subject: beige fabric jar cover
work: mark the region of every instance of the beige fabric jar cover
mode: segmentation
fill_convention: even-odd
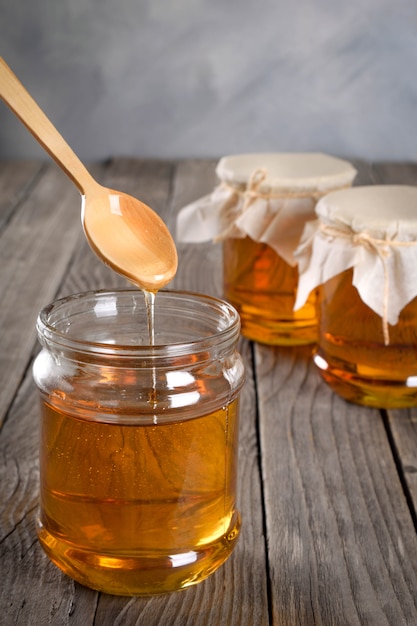
[[[355,168],[347,161],[319,153],[257,153],[225,156],[217,164],[216,173],[221,182],[212,193],[186,206],[180,211],[177,221],[177,240],[184,242],[218,241],[231,237],[238,238],[251,237],[254,241],[267,244],[291,266],[297,265],[293,253],[299,241],[306,220],[315,218],[314,208],[318,199],[331,190],[350,186],[356,174]]]
[[[295,256],[298,260],[299,282],[295,310],[302,306],[313,289],[345,270],[353,267],[353,284],[357,289],[362,300],[382,318],[385,343],[389,343],[388,324],[395,325],[403,308],[417,296],[417,187],[397,185],[379,185],[358,187],[330,193],[319,201],[316,207],[317,220],[307,223]]]

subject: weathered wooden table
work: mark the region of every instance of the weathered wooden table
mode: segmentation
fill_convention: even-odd
[[[53,163],[28,162],[0,162],[0,360],[1,376],[0,399],[0,625],[124,626],[135,625],[189,626],[338,625],[417,625],[417,410],[378,411],[349,404],[333,394],[320,379],[310,360],[310,349],[270,348],[241,339],[240,346],[248,374],[241,405],[239,499],[244,525],[238,545],[231,558],[211,578],[183,592],[146,599],[116,597],[89,590],[67,578],[43,554],[35,534],[38,487],[38,397],[32,381],[31,365],[38,348],[34,328],[37,311],[57,297],[88,289],[119,287],[127,284],[97,260],[86,244],[80,221],[80,199],[78,193]],[[212,190],[215,183],[214,161],[151,161],[119,159],[91,168],[101,182],[141,198],[159,212],[173,230],[178,208]],[[222,295],[221,248],[211,244],[179,245],[179,272],[171,287]],[[417,165],[355,162],[360,172],[356,183],[417,183]]]

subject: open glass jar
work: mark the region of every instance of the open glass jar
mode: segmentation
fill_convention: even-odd
[[[222,157],[215,170],[221,182],[213,193],[183,208],[178,217],[178,240],[183,241],[201,241],[211,239],[223,242],[224,297],[235,306],[241,316],[242,334],[261,343],[290,345],[314,343],[317,339],[316,293],[311,291],[302,308],[294,312],[294,306],[298,282],[298,270],[294,253],[306,222],[315,219],[315,206],[318,199],[331,190],[350,186],[356,174],[354,167],[346,161],[320,153],[268,153],[264,154],[245,154]]]
[[[346,399],[357,403],[380,408],[410,407],[417,405],[417,187],[394,185],[358,187],[328,194],[316,206],[318,221],[308,224],[296,255],[299,260],[300,276],[297,306],[301,306],[309,291],[319,285],[319,338],[314,360],[322,376],[332,389]]]
[[[155,309],[155,345],[149,346],[147,315],[143,294],[137,290],[85,292],[54,302],[39,313],[37,325],[39,340],[43,347],[34,364],[33,373],[41,398],[40,497],[39,540],[52,561],[70,576],[85,585],[109,593],[124,595],[143,595],[174,591],[200,581],[221,565],[230,554],[239,535],[240,517],[236,507],[236,486],[239,395],[244,379],[244,366],[236,348],[240,328],[238,314],[229,304],[208,296],[178,292],[158,292]]]

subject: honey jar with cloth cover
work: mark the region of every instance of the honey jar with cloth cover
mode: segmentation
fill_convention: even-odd
[[[322,376],[332,389],[346,399],[356,403],[381,408],[399,408],[417,405],[417,187],[401,185],[376,185],[359,187],[332,193],[321,199],[316,208],[317,220],[307,224],[295,256],[298,260],[300,276],[295,308],[302,308],[312,290],[319,286],[319,338],[314,360]]]
[[[216,173],[220,182],[212,193],[184,207],[177,217],[177,239],[184,242],[221,241],[223,250],[223,268],[224,296],[240,313],[243,334],[248,338],[266,344],[292,345],[314,343],[317,338],[316,292],[311,291],[302,306],[294,312],[298,281],[297,261],[294,254],[306,222],[315,219],[315,206],[319,198],[333,190],[350,187],[356,174],[355,168],[347,161],[320,153],[260,153],[225,156],[217,164]]]

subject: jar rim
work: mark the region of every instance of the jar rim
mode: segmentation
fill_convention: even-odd
[[[180,313],[179,304],[185,314],[190,315],[190,305],[200,307],[197,319],[202,320],[206,318],[213,323],[213,330],[208,327],[200,337],[197,332],[193,339],[157,343],[153,346],[148,343],[112,343],[107,341],[91,340],[85,337],[80,338],[70,334],[71,323],[69,319],[66,326],[60,328],[58,322],[65,319],[64,312],[74,306],[80,305],[88,301],[102,303],[117,298],[132,302],[141,297],[141,303],[145,306],[144,294],[138,288],[126,289],[103,289],[80,292],[58,299],[45,306],[38,314],[36,325],[39,341],[58,348],[92,356],[115,356],[119,357],[147,359],[153,362],[159,358],[175,357],[201,353],[212,349],[214,345],[219,349],[224,345],[237,340],[240,332],[240,318],[236,309],[228,302],[214,296],[190,291],[176,290],[160,290],[156,296],[155,312],[158,313],[158,306],[177,303],[176,313]]]

